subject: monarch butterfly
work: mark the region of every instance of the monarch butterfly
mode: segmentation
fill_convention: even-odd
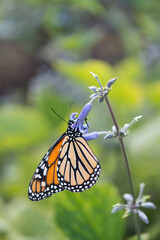
[[[100,165],[91,149],[83,136],[80,126],[84,119],[84,113],[82,118],[75,118],[73,113],[71,119],[68,123],[68,127],[66,131],[50,148],[41,161],[36,170],[30,182],[28,190],[28,196],[30,200],[34,201],[38,201],[51,196],[52,194],[60,192],[64,190],[68,190],[72,192],[81,192],[90,188],[95,184],[100,174],[101,169]]]

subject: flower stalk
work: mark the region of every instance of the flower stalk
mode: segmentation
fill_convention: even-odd
[[[108,95],[112,88],[112,85],[116,82],[116,78],[109,80],[105,87],[103,87],[97,75],[91,72],[90,72],[94,78],[98,81],[100,87],[98,88],[94,86],[89,87],[92,92],[95,92],[89,97],[91,98],[91,102],[97,98],[98,97],[100,103],[104,100],[106,104],[112,119],[114,126],[112,127],[112,131],[102,132],[94,132],[90,134],[86,134],[86,138],[90,138],[91,139],[95,138],[99,135],[102,134],[106,134],[104,138],[106,139],[110,139],[116,137],[118,138],[120,145],[128,177],[130,192],[123,195],[124,200],[128,203],[122,204],[118,203],[113,206],[112,213],[114,213],[122,209],[126,210],[125,211],[123,217],[128,217],[132,212],[133,214],[133,219],[137,236],[137,240],[141,240],[141,234],[138,216],[144,223],[148,224],[149,222],[148,218],[145,213],[141,210],[142,206],[144,208],[156,209],[155,203],[149,202],[146,200],[151,196],[145,195],[143,195],[143,192],[145,184],[143,183],[140,184],[140,191],[137,199],[136,200],[135,195],[132,177],[126,150],[124,142],[123,137],[127,136],[128,130],[130,127],[142,117],[142,115],[138,116],[137,116],[129,123],[127,123],[120,129],[112,108],[110,102],[108,98]]]
[[[131,173],[130,169],[127,155],[123,139],[123,137],[118,134],[118,139],[120,143],[121,148],[124,160],[127,172],[129,184],[131,193],[133,197],[133,198],[135,202],[135,196],[133,184]],[[104,96],[104,98],[108,108],[110,114],[113,122],[116,129],[117,133],[119,133],[119,127],[115,116],[112,109],[111,105],[107,96]],[[138,220],[136,215],[133,215],[133,218],[136,231],[137,235],[137,240],[140,240],[140,230],[139,225],[137,221]]]
[[[92,75],[98,82],[100,86],[100,91],[99,92],[97,88],[97,93],[99,93],[99,96],[104,99],[107,106],[113,122],[116,129],[118,139],[120,143],[121,148],[124,160],[127,172],[130,189],[131,193],[133,197],[133,201],[135,204],[135,196],[133,184],[131,173],[130,169],[127,155],[124,143],[123,138],[120,133],[120,130],[115,116],[112,109],[111,105],[109,101],[108,96],[107,96],[110,90],[112,85],[113,85],[116,80],[116,78],[110,80],[108,83],[106,88],[103,88],[103,87],[97,75],[91,72],[90,72]],[[136,218],[135,213],[133,216],[135,228],[137,235],[137,240],[140,240],[140,231],[139,226],[137,220],[137,216]],[[102,93],[105,91],[105,94]],[[106,92],[107,90],[107,94]]]

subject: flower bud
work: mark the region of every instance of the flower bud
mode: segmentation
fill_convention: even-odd
[[[141,206],[146,208],[155,209],[156,209],[156,205],[154,203],[150,202],[144,202],[146,203],[142,203]]]
[[[97,91],[97,87],[95,86],[90,86],[89,89],[94,92],[96,93]]]
[[[123,198],[128,202],[133,202],[133,196],[131,194],[127,193],[123,195]]]
[[[103,97],[99,97],[98,101],[99,99],[99,103],[103,102],[104,98]]]
[[[95,94],[91,94],[90,97],[91,98],[93,98],[97,96],[97,93],[93,93]]]
[[[92,140],[98,138],[99,135],[98,132],[90,132],[92,133],[85,134],[82,136],[86,139],[85,140],[89,141],[87,140]]]
[[[114,205],[112,210],[111,213],[114,213],[123,209],[124,209],[124,205],[119,203],[118,203]]]
[[[107,84],[107,88],[109,88],[113,85],[117,78],[112,78],[114,79],[109,80]]]
[[[105,139],[110,139],[115,137],[115,134],[111,132],[112,133],[108,133],[104,138]]]
[[[91,75],[92,73],[93,78],[96,78],[97,76],[97,75],[90,71]]]
[[[148,224],[149,222],[148,218],[145,213],[140,210],[138,210],[137,213],[139,217],[144,223]]]

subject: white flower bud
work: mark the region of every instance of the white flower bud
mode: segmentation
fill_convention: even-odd
[[[146,208],[155,209],[156,209],[156,205],[154,203],[150,202],[144,202],[146,203],[142,203],[141,206]]]
[[[124,209],[125,206],[122,204],[119,203],[114,205],[112,210],[111,213],[114,213],[123,209]]]
[[[97,93],[95,93],[91,95],[90,94],[90,98],[92,98],[96,97]]]
[[[94,92],[96,93],[97,91],[97,87],[95,86],[90,86],[89,89]]]
[[[123,195],[123,198],[128,202],[133,202],[133,196],[130,194],[127,193]]]
[[[113,85],[117,78],[112,78],[114,79],[109,80],[107,84],[107,88],[109,88]]]
[[[106,139],[110,139],[115,137],[115,134],[113,133],[109,133],[103,138]]]
[[[140,210],[139,209],[137,213],[139,217],[144,223],[148,224],[149,222],[148,218],[145,213]]]

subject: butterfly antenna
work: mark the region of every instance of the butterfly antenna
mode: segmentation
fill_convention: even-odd
[[[64,119],[52,108],[50,109],[61,119],[68,124],[68,122]]]
[[[71,102],[69,106],[68,118],[68,120],[70,115],[72,104],[73,106],[73,102]]]

